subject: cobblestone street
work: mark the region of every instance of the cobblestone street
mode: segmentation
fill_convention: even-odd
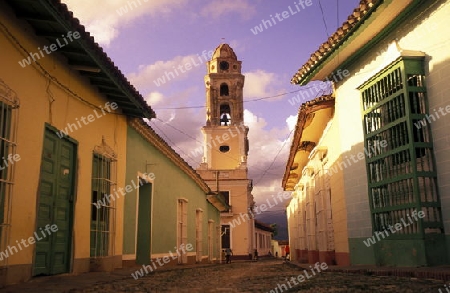
[[[116,271],[110,274],[102,273],[90,273],[77,276],[48,277],[44,282],[39,277],[28,283],[10,286],[0,291],[5,292],[141,292],[279,292],[397,292],[434,292],[438,293],[440,288],[445,293],[444,282],[438,280],[376,276],[370,276],[358,274],[348,274],[325,271],[314,276],[296,285],[291,281],[292,277],[296,278],[301,274],[306,275],[303,270],[283,263],[281,260],[269,259],[256,262],[236,262],[229,264],[202,266],[176,267],[158,270],[150,274],[136,280],[130,274],[136,270],[125,269]],[[293,287],[289,288],[288,280]],[[308,275],[312,275],[310,270]]]

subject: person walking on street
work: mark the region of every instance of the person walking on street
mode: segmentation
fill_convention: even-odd
[[[258,259],[258,253],[257,249],[254,249],[254,260],[257,261]]]
[[[225,251],[226,261],[227,265],[229,263],[231,263],[231,257],[233,254],[232,250],[230,248],[226,248]]]
[[[290,249],[289,245],[286,245],[285,248],[285,260],[288,261],[290,260]]]

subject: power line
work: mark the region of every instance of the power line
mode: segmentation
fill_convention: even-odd
[[[270,165],[263,173],[255,184],[256,185],[260,182],[267,172],[271,169],[277,158],[286,144],[288,142],[291,135],[295,129],[294,127],[290,132],[289,134],[282,145],[272,161]]]
[[[324,13],[323,8],[321,4],[321,1],[319,0],[319,6],[321,11],[323,22],[324,24],[327,37],[329,36],[328,29],[326,22]]]
[[[164,121],[159,118],[154,118],[157,120],[171,128],[183,134],[193,140],[203,145],[203,142],[202,142],[198,140],[194,137],[192,136],[172,125],[167,122]],[[221,154],[226,156],[235,161],[239,163],[240,161],[237,159],[230,156],[231,155],[221,153]],[[200,162],[189,156],[187,157],[197,164],[200,164]],[[248,166],[258,170],[262,171],[264,170],[254,166]],[[172,144],[178,148],[179,150],[180,148],[179,147],[175,145],[172,141],[169,140],[171,144]],[[156,125],[153,121],[153,125],[157,128],[162,132],[162,130],[156,126]],[[216,152],[220,152],[220,151],[214,148],[210,148],[212,149]],[[277,176],[278,175],[272,174],[269,175]],[[165,137],[166,136],[167,138],[167,135],[163,133]],[[184,151],[183,153],[187,155]]]
[[[262,174],[261,175],[258,181],[258,182],[253,184],[253,187],[256,187],[259,182],[261,182],[262,178],[267,175],[276,176],[278,177],[280,175],[273,174],[268,172],[272,167],[277,158],[281,151],[284,147],[288,140],[286,139],[284,143],[273,160],[271,164],[267,169],[263,170],[254,166],[249,166],[247,167],[252,168],[263,171],[262,173],[258,173],[254,175]],[[179,147],[171,140],[168,137],[153,121],[153,125],[161,132],[161,134],[165,136],[170,143],[170,144],[178,149],[190,159],[194,162],[198,162],[197,161],[188,155]],[[198,140],[192,136],[172,125],[158,118],[155,119],[166,125],[181,133],[194,140],[195,140],[196,142],[203,143]],[[292,129],[287,138],[289,138],[291,135],[294,129]],[[247,192],[240,194],[243,195],[247,193]],[[233,159],[235,158],[229,157]],[[236,196],[235,194],[233,197]]]
[[[275,98],[286,95],[296,93],[301,91],[306,90],[312,87],[317,87],[314,85],[308,85],[306,86],[301,86],[300,85],[301,89],[293,91],[275,95],[252,99],[250,100],[245,100],[242,102],[246,103],[253,102],[270,99]],[[171,107],[155,108],[152,109],[156,110],[174,110],[193,109],[204,108],[207,106],[184,106],[182,107]]]
[[[195,159],[192,158],[180,148],[172,141],[170,139],[154,122],[153,125],[153,126],[159,130],[161,134],[165,136],[167,140],[171,143],[172,146],[178,148],[180,152],[181,152],[187,156],[185,157],[187,157],[193,161],[195,162]]]

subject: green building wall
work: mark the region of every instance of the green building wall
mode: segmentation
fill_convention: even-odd
[[[187,224],[188,242],[194,248],[191,252],[196,252],[196,209],[203,209],[202,235],[202,253],[204,257],[208,254],[208,220],[214,220],[213,243],[213,258],[218,258],[217,235],[217,228],[220,224],[220,212],[206,200],[206,195],[196,182],[153,145],[144,138],[132,127],[128,125],[127,134],[127,149],[126,182],[136,181],[138,172],[148,174],[153,173],[154,177],[152,197],[152,209],[151,254],[166,254],[170,251],[174,254],[177,244],[177,207],[179,198],[184,198],[188,200]],[[124,196],[124,232],[123,255],[135,254],[136,213],[137,193]]]

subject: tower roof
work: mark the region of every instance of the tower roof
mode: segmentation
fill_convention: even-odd
[[[236,60],[237,60],[237,57],[233,50],[229,45],[224,43],[225,44],[221,44],[216,48],[212,57],[212,59],[219,58],[232,58]]]

